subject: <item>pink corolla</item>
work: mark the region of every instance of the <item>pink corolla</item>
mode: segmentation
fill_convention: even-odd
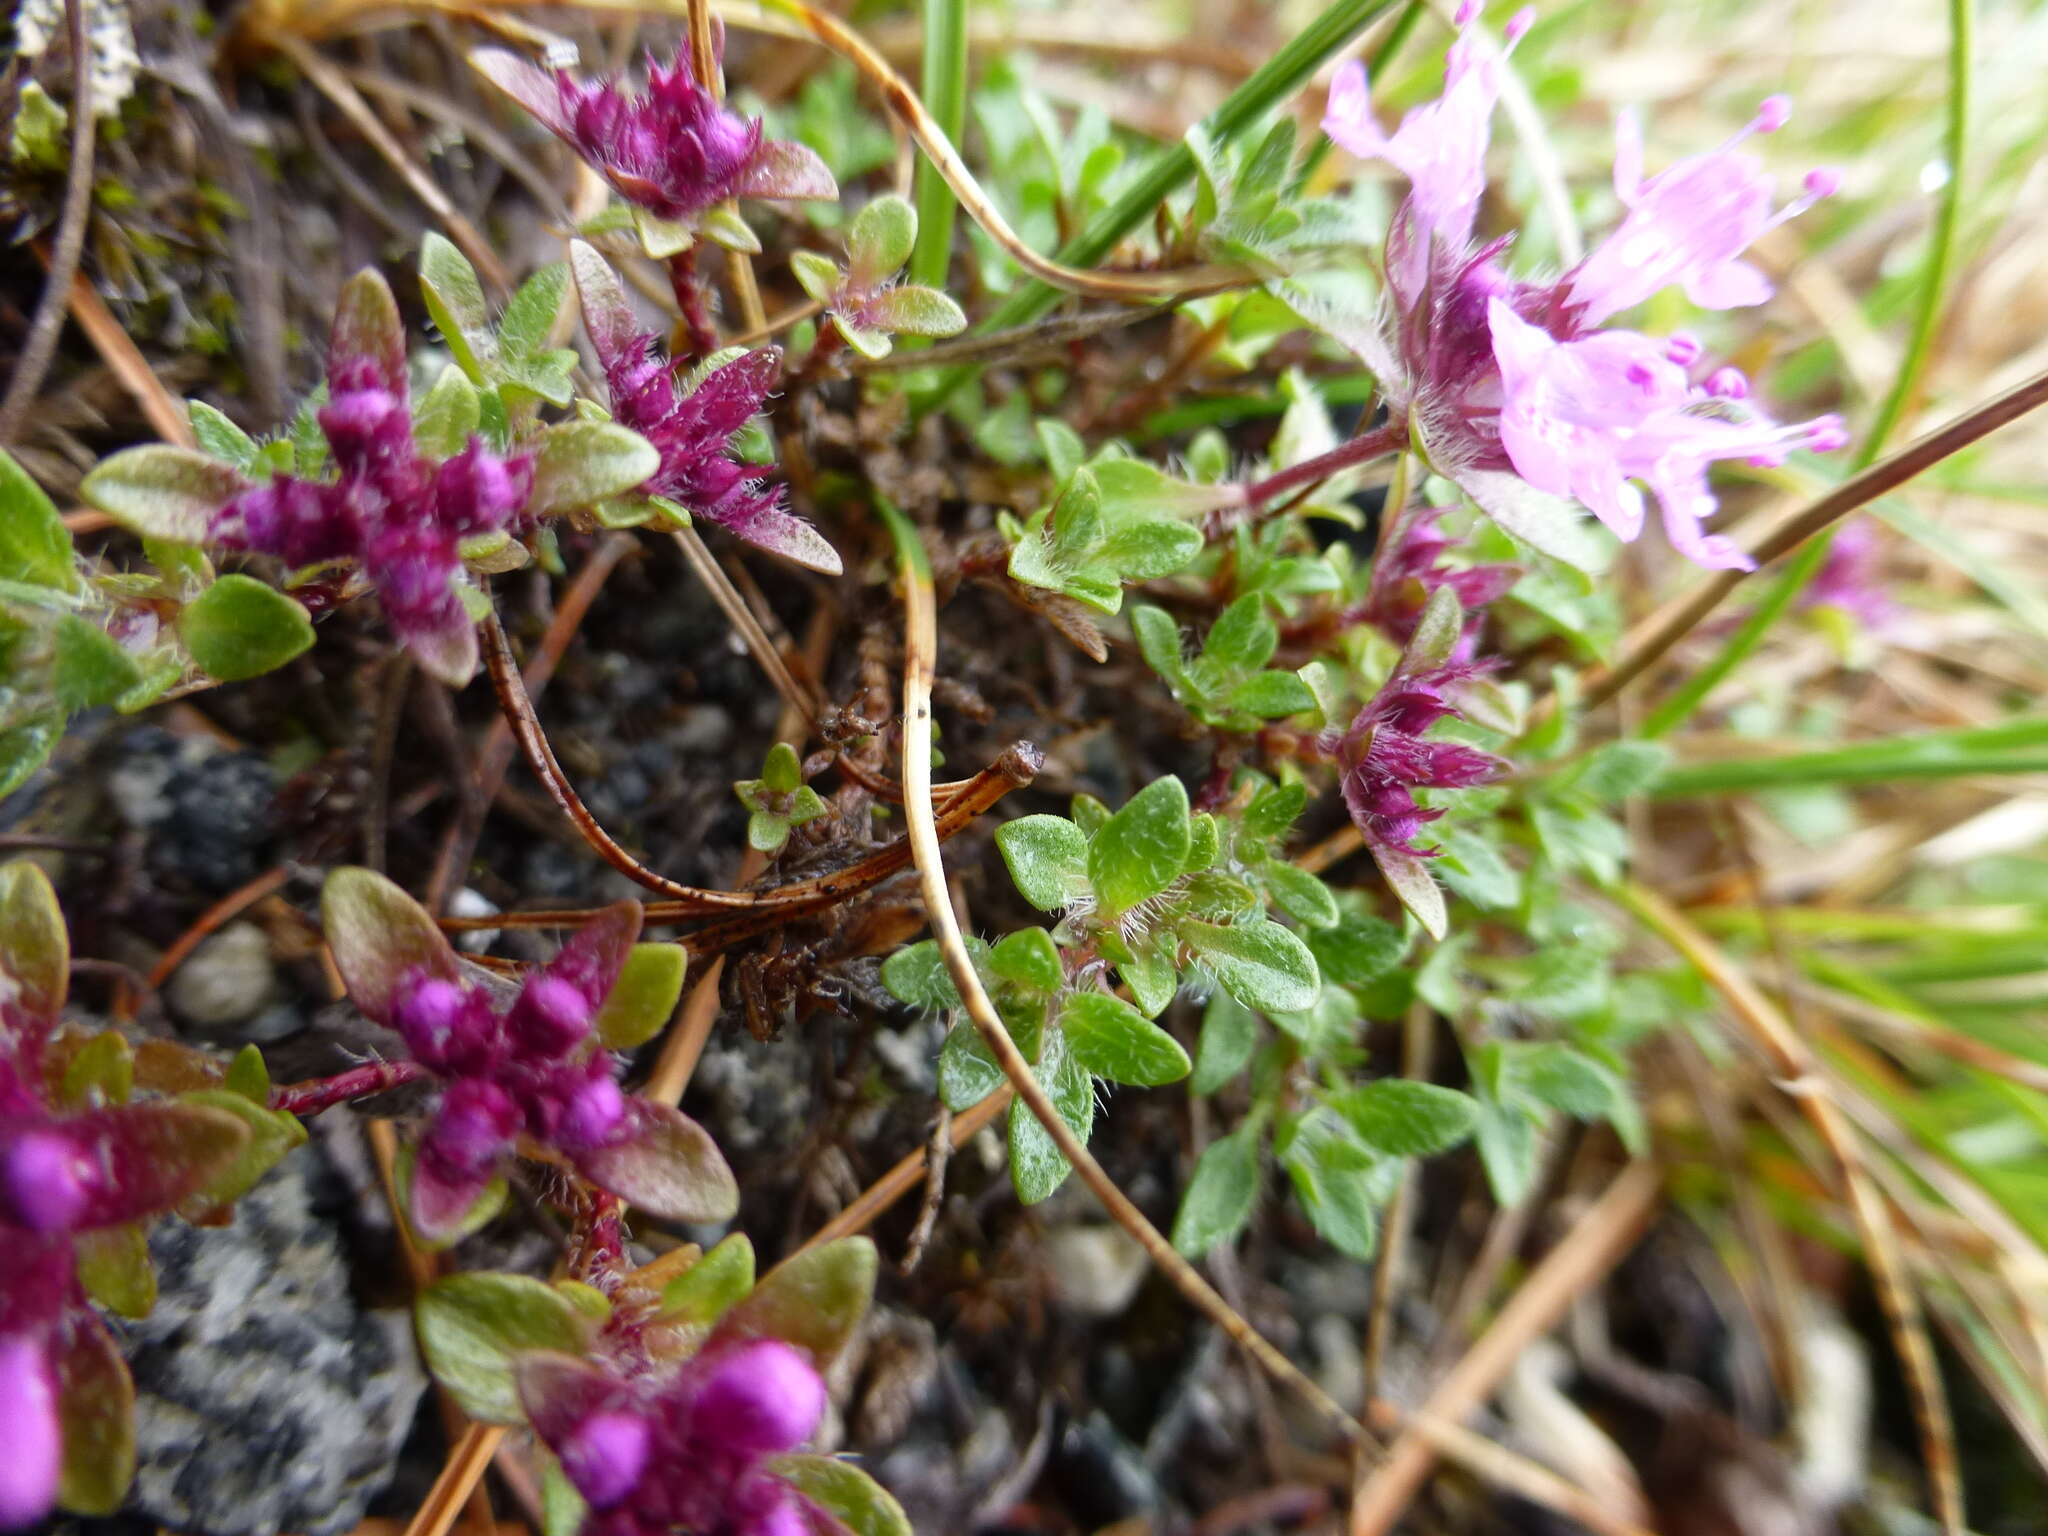
[[[471,55],[472,64],[598,171],[625,199],[661,219],[689,226],[715,205],[737,197],[791,199],[836,197],[837,184],[820,157],[799,143],[764,139],[761,122],[730,111],[695,77],[681,52],[667,67],[650,59],[646,92],[634,95],[613,81],[580,81],[564,72],[545,72],[504,49],[479,49]]]
[[[529,1421],[593,1512],[583,1528],[585,1536],[644,1536],[684,1529],[705,1536],[802,1536],[821,1527],[808,1500],[774,1471],[773,1458],[795,1450],[816,1432],[828,1404],[824,1382],[806,1352],[777,1338],[714,1341],[670,1375],[615,1374],[563,1357],[534,1354],[523,1361],[517,1377]]]
[[[679,387],[671,361],[662,354],[656,336],[640,328],[615,274],[593,248],[579,241],[572,244],[572,264],[588,331],[605,376],[615,420],[645,437],[660,454],[660,468],[639,488],[642,494],[664,498],[741,539],[822,572],[837,574],[844,568],[837,553],[812,525],[783,508],[783,490],[742,466],[732,455],[733,437],[762,410],[778,379],[782,354],[772,348],[746,352],[709,370],[688,389]]]
[[[1816,170],[1806,176],[1803,196],[1778,209],[1773,178],[1755,157],[1737,148],[1752,135],[1774,133],[1788,119],[1790,107],[1783,96],[1765,100],[1750,123],[1717,149],[1681,160],[1645,180],[1640,124],[1631,111],[1618,118],[1614,186],[1627,211],[1620,225],[1565,278],[1562,285],[1581,325],[1593,325],[1676,284],[1694,304],[1711,310],[1765,303],[1774,290],[1762,271],[1741,256],[1765,232],[1802,212],[1836,188],[1832,173]]]
[[[526,507],[534,482],[532,454],[500,455],[474,436],[458,454],[438,463],[418,451],[408,399],[404,343],[394,300],[380,275],[365,271],[345,288],[332,330],[327,361],[328,400],[316,414],[337,478],[329,482],[281,474],[232,498],[213,516],[206,540],[218,547],[272,555],[291,567],[354,560],[379,594],[392,628],[432,673],[458,687],[473,674],[478,656],[473,623],[460,597],[463,540],[505,531]]]
[[[1639,536],[1646,513],[1639,480],[1656,496],[1667,537],[1679,552],[1709,569],[1751,569],[1752,560],[1727,538],[1704,533],[1701,523],[1717,509],[1706,475],[1712,462],[1730,458],[1774,465],[1797,447],[1828,451],[1846,439],[1838,419],[1828,416],[1780,426],[1744,402],[1747,384],[1735,370],[1721,369],[1697,386],[1686,368],[1672,359],[1666,344],[1634,332],[1608,331],[1562,342],[1496,299],[1488,309],[1502,383],[1501,442],[1518,475],[1540,490],[1577,497],[1624,541]]]
[[[1516,566],[1494,563],[1455,568],[1444,565],[1444,555],[1458,542],[1440,526],[1445,509],[1418,502],[1404,512],[1373,564],[1367,600],[1345,616],[1377,624],[1395,642],[1405,645],[1413,636],[1433,592],[1449,590],[1465,614],[1459,642],[1452,652],[1452,661],[1470,661],[1487,607],[1510,589],[1522,573]]]
[[[1761,234],[1834,190],[1832,175],[1809,174],[1803,197],[1778,209],[1770,177],[1741,144],[1782,125],[1787,109],[1782,99],[1767,100],[1746,129],[1718,148],[1644,178],[1640,135],[1632,118],[1621,124],[1614,182],[1628,211],[1616,231],[1570,272],[1547,284],[1511,278],[1501,261],[1511,236],[1475,246],[1472,226],[1485,185],[1484,160],[1489,119],[1504,86],[1507,56],[1477,32],[1477,6],[1465,5],[1440,99],[1412,110],[1391,136],[1373,122],[1363,68],[1350,65],[1333,87],[1325,126],[1333,139],[1363,156],[1388,160],[1409,176],[1411,192],[1396,213],[1385,242],[1387,329],[1333,324],[1379,378],[1391,411],[1406,415],[1418,445],[1437,470],[1464,484],[1483,507],[1496,504],[1488,482],[1509,469],[1540,490],[1578,496],[1624,540],[1638,536],[1645,520],[1639,479],[1656,494],[1673,545],[1708,566],[1743,568],[1747,557],[1700,527],[1717,506],[1705,478],[1710,463],[1731,457],[1772,464],[1796,447],[1823,451],[1846,440],[1834,417],[1784,427],[1742,402],[1748,383],[1731,369],[1694,382],[1700,343],[1683,334],[1661,342],[1630,332],[1596,332],[1598,322],[1675,284],[1705,308],[1761,303],[1770,285],[1742,255]],[[1528,24],[1519,16],[1506,30],[1511,45]]]

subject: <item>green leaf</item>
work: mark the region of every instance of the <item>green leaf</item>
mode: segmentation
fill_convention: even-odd
[[[732,1233],[720,1241],[685,1272],[667,1284],[662,1291],[661,1308],[663,1322],[710,1326],[752,1291],[755,1284],[755,1255],[750,1240],[742,1233]]]
[[[1505,1105],[1482,1097],[1478,1122],[1475,1128],[1475,1141],[1495,1199],[1503,1208],[1519,1204],[1529,1192],[1535,1178],[1539,1145],[1539,1126],[1517,1105]]]
[[[1151,669],[1178,691],[1187,687],[1187,672],[1184,660],[1179,626],[1164,610],[1147,605],[1138,605],[1131,611],[1130,620],[1141,654]]]
[[[1579,1119],[1591,1120],[1609,1117],[1627,1096],[1626,1086],[1613,1069],[1568,1045],[1556,1042],[1518,1043],[1508,1050],[1503,1088],[1507,1093],[1531,1099]]]
[[[1259,1126],[1250,1121],[1208,1145],[1197,1162],[1175,1217],[1171,1238],[1174,1247],[1188,1258],[1200,1258],[1219,1245],[1235,1240],[1248,1221],[1258,1193]]]
[[[73,1239],[79,1281],[93,1301],[124,1318],[139,1319],[149,1315],[157,1296],[156,1278],[149,1254],[146,1225],[140,1221],[77,1233]]]
[[[1396,896],[1433,939],[1442,940],[1448,930],[1448,914],[1444,898],[1426,861],[1403,850],[1376,843],[1371,850],[1375,861]]]
[[[545,354],[569,284],[569,271],[566,262],[554,262],[540,268],[520,287],[509,302],[499,329],[499,341],[507,356],[519,359],[532,359]]]
[[[1109,994],[1089,992],[1072,995],[1061,1010],[1059,1021],[1072,1057],[1094,1075],[1129,1086],[1157,1086],[1187,1077],[1191,1062],[1177,1041],[1129,1004]]]
[[[1433,670],[1448,661],[1461,637],[1464,615],[1454,591],[1447,585],[1432,591],[1402,656],[1400,667],[1405,673]]]
[[[1226,992],[1217,991],[1205,1008],[1189,1085],[1192,1094],[1209,1095],[1239,1075],[1250,1062],[1258,1040],[1257,1015]]]
[[[788,742],[777,742],[770,749],[764,762],[762,781],[769,790],[788,794],[798,788],[801,782],[801,765],[795,749]]]
[[[1281,859],[1273,859],[1259,867],[1258,876],[1263,881],[1275,903],[1292,918],[1310,929],[1327,929],[1339,923],[1341,914],[1334,895],[1321,879]]]
[[[945,963],[944,955],[936,941],[926,940],[896,951],[885,960],[881,969],[881,981],[891,994],[912,1007],[940,1010],[960,1008],[962,1004]],[[971,955],[980,941],[970,939],[969,946]]]
[[[238,1118],[249,1133],[232,1159],[180,1205],[183,1211],[194,1216],[232,1203],[254,1188],[261,1178],[289,1152],[307,1141],[309,1135],[302,1122],[292,1115],[276,1113],[258,1105],[240,1093],[225,1088],[195,1090],[180,1095],[177,1102],[213,1109]]]
[[[1274,921],[1259,919],[1227,927],[1195,921],[1181,923],[1179,932],[1225,989],[1247,1006],[1267,1012],[1296,1012],[1312,1006],[1320,994],[1321,980],[1313,954],[1297,935]]]
[[[818,1367],[825,1370],[854,1335],[871,1302],[878,1264],[876,1248],[866,1237],[848,1237],[800,1252],[769,1272],[746,1298],[735,1305],[718,1325],[717,1337],[774,1337],[810,1351]]]
[[[1179,987],[1179,974],[1168,945],[1148,944],[1135,945],[1116,958],[1119,976],[1128,987],[1137,1006],[1148,1017],[1156,1017],[1172,1000]]]
[[[1020,1101],[1013,1103],[1009,1112],[1008,1135],[1012,1183],[1020,1202],[1029,1205],[1041,1202],[1055,1192],[1071,1170],[1070,1164],[1030,1109]],[[1035,1073],[1062,1119],[1085,1146],[1091,1134],[1095,1104],[1093,1083],[1087,1071],[1066,1051],[1058,1036],[1051,1036]]]
[[[1056,993],[1065,983],[1065,974],[1058,947],[1049,931],[1039,928],[1029,928],[1007,935],[992,947],[988,954],[988,969],[997,977],[1035,993]]]
[[[1436,872],[1451,890],[1483,911],[1498,911],[1513,908],[1521,898],[1521,879],[1505,862],[1489,837],[1468,827],[1442,827],[1440,823],[1436,836],[1441,856],[1434,860]]]
[[[142,671],[131,654],[98,625],[74,613],[60,616],[53,627],[52,691],[59,705],[74,712],[111,703],[142,681]]]
[[[413,414],[413,437],[421,452],[434,459],[449,459],[462,452],[481,423],[481,405],[477,390],[460,368],[450,364],[415,406]]]
[[[0,974],[12,983],[13,1004],[34,1020],[55,1020],[67,998],[70,961],[68,934],[52,885],[42,868],[26,860],[16,860],[0,866]]]
[[[271,1078],[260,1048],[252,1043],[243,1047],[230,1062],[225,1081],[225,1089],[259,1106],[268,1107],[271,1091]]]
[[[1249,671],[1261,668],[1272,655],[1278,643],[1278,630],[1266,613],[1264,597],[1257,593],[1247,593],[1232,602],[1218,618],[1209,632],[1203,650],[1204,656],[1234,670]]]
[[[977,1029],[971,1022],[961,1022],[950,1030],[941,1049],[938,1066],[938,1092],[941,1102],[954,1113],[961,1113],[977,1104],[1001,1087],[1006,1080],[1003,1070],[990,1054]]]
[[[1022,817],[998,828],[994,838],[1018,891],[1038,910],[1059,912],[1087,891],[1090,851],[1087,839],[1075,822],[1046,813]]]
[[[1661,743],[1652,741],[1615,741],[1592,752],[1571,781],[1572,787],[1604,803],[1615,803],[1646,790],[1662,776],[1672,759],[1671,749]]]
[[[375,268],[365,267],[346,280],[340,290],[329,335],[328,356],[331,367],[336,360],[364,359],[376,367],[380,381],[393,388],[401,388],[406,375],[406,338],[394,295],[385,279]]]
[[[968,322],[965,313],[953,299],[939,290],[919,285],[906,285],[891,289],[868,300],[861,309],[864,323],[894,334],[939,338],[955,336],[965,330]]]
[[[1116,812],[1087,845],[1087,873],[1100,908],[1108,917],[1119,915],[1166,888],[1183,870],[1190,846],[1189,809],[1185,786],[1170,774],[1149,784]]]
[[[533,516],[543,516],[599,502],[637,488],[660,468],[660,453],[641,436],[613,423],[574,421],[554,424],[540,433],[534,468],[534,484],[526,512]]]
[[[54,1360],[63,1457],[57,1492],[59,1505],[76,1514],[94,1517],[114,1515],[121,1507],[134,1473],[136,1455],[133,1419],[134,1390],[131,1376],[108,1329],[94,1316],[76,1313],[57,1337]]]
[[[851,220],[846,237],[850,273],[855,287],[865,290],[895,274],[908,260],[916,238],[918,218],[910,202],[896,195],[883,195],[866,204]]]
[[[470,1418],[486,1423],[517,1424],[524,1420],[513,1374],[517,1356],[529,1350],[547,1350],[579,1356],[584,1352],[586,1325],[574,1305],[554,1288],[537,1279],[507,1273],[471,1272],[437,1280],[422,1293],[416,1308],[417,1331],[423,1354],[434,1376]]]
[[[50,757],[63,733],[64,717],[61,712],[53,711],[31,716],[19,724],[0,730],[0,798],[12,793],[31,778]]]
[[[0,578],[72,593],[80,589],[72,540],[55,505],[10,455],[0,449]]]
[[[1540,552],[1588,574],[1598,574],[1610,563],[1606,550],[1588,527],[1588,520],[1576,503],[1535,489],[1519,476],[1503,471],[1463,470],[1456,480],[1484,513],[1508,533]]]
[[[1308,791],[1302,784],[1274,785],[1259,792],[1245,812],[1241,824],[1247,835],[1263,842],[1280,838],[1289,830],[1308,805]]]
[[[223,681],[239,681],[274,670],[313,646],[315,638],[310,616],[298,601],[251,577],[234,573],[223,575],[178,613],[178,634],[197,665],[209,675]]]
[[[1316,709],[1318,705],[1315,694],[1296,673],[1275,670],[1256,673],[1233,688],[1226,698],[1229,708],[1265,719],[1276,719]]]
[[[836,263],[819,253],[799,250],[790,256],[790,267],[800,286],[812,300],[829,308],[833,305],[845,276]]]
[[[542,1447],[536,1447],[541,1461],[541,1492],[542,1536],[578,1536],[590,1512],[588,1504],[562,1470],[558,1461]]]
[[[196,452],[166,445],[148,445],[125,450],[101,462],[82,482],[79,493],[86,502],[139,534],[182,543],[204,542],[215,514],[248,485],[233,468]]]
[[[1365,1262],[1373,1257],[1378,1235],[1378,1215],[1371,1186],[1377,1160],[1367,1150],[1355,1144],[1318,1111],[1302,1117],[1280,1155],[1301,1205],[1320,1236],[1347,1256]]]
[[[673,1015],[682,990],[688,959],[687,949],[675,943],[636,943],[629,952],[622,971],[594,1021],[596,1037],[605,1050],[628,1051],[655,1037]]]
[[[1199,530],[1189,525],[1164,519],[1145,519],[1114,524],[1099,546],[1099,556],[1126,582],[1154,580],[1183,571],[1202,551],[1203,541]]]
[[[1430,1157],[1454,1147],[1471,1135],[1479,1117],[1478,1105],[1466,1095],[1444,1087],[1403,1078],[1385,1078],[1329,1095],[1328,1101],[1367,1146],[1390,1157]]]
[[[825,1512],[835,1524],[835,1530],[844,1530],[850,1536],[913,1536],[913,1529],[901,1505],[867,1473],[849,1461],[821,1455],[787,1454],[768,1462],[769,1470],[793,1486],[799,1494]]]
[[[382,1024],[390,1021],[392,993],[400,976],[417,967],[442,980],[461,981],[455,954],[431,916],[402,889],[373,870],[344,867],[329,874],[323,888],[321,908],[323,933],[352,1000],[365,1015]]]
[[[450,241],[431,230],[422,237],[420,268],[421,291],[429,312],[460,368],[479,388],[489,385],[498,359],[498,345],[490,325],[489,309],[475,269]]]
[[[64,1072],[58,1092],[59,1104],[70,1109],[92,1108],[127,1103],[132,1093],[134,1074],[134,1051],[117,1031],[109,1028],[92,1036],[72,1057]]]

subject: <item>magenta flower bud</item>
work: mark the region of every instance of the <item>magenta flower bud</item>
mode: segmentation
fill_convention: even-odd
[[[62,1440],[54,1382],[44,1348],[24,1336],[0,1338],[0,1425],[6,1426],[6,1453],[0,1456],[0,1531],[22,1530],[37,1524],[53,1509],[62,1458]]]
[[[1454,26],[1461,29],[1469,25],[1478,18],[1481,10],[1480,0],[1461,0],[1453,16]]]
[[[1714,371],[1705,381],[1705,388],[1708,394],[1717,398],[1731,400],[1742,400],[1748,397],[1750,390],[1749,380],[1740,370],[1733,367],[1724,367]]]
[[[508,1025],[515,1041],[524,1051],[547,1058],[561,1057],[584,1039],[589,1033],[594,1010],[582,990],[562,977],[541,973],[528,980],[508,1015]]]
[[[461,453],[443,463],[436,474],[433,492],[441,525],[463,535],[499,529],[523,507],[531,487],[530,461],[525,455],[509,461],[490,451],[475,437]]]
[[[422,1152],[459,1177],[476,1178],[487,1172],[513,1146],[522,1118],[518,1104],[504,1088],[483,1078],[463,1078],[450,1085],[422,1144]]]
[[[1841,419],[1833,415],[1825,415],[1810,423],[1805,446],[1812,452],[1825,452],[1836,451],[1847,446],[1850,440],[1850,435]]]
[[[1788,122],[1791,114],[1791,101],[1786,95],[1775,94],[1766,98],[1760,103],[1753,122],[1754,130],[1761,133],[1775,133]]]
[[[1700,340],[1690,332],[1679,331],[1667,337],[1664,354],[1667,360],[1680,367],[1691,367],[1703,354],[1704,348]]]
[[[1839,173],[1831,169],[1817,168],[1807,173],[1803,181],[1804,189],[1814,200],[1834,195],[1840,189],[1841,179]]]
[[[12,1224],[43,1236],[69,1231],[89,1201],[93,1166],[71,1139],[52,1129],[32,1128],[16,1136],[0,1150],[0,1214]]]
[[[645,1471],[650,1448],[650,1429],[644,1418],[623,1410],[608,1410],[591,1413],[552,1447],[567,1477],[593,1509],[602,1511],[617,1505],[633,1491]]]
[[[737,1453],[765,1456],[784,1453],[805,1442],[815,1431],[827,1406],[825,1384],[807,1358],[792,1346],[778,1339],[762,1339],[741,1346],[724,1355],[698,1392],[693,1405],[693,1428],[707,1439]]]
[[[801,1498],[785,1487],[778,1486],[744,1526],[745,1536],[813,1536],[815,1526],[804,1516]]]
[[[411,452],[410,425],[403,400],[383,388],[364,388],[337,395],[318,414],[318,422],[338,462],[346,463],[368,457]]]
[[[1530,31],[1537,17],[1533,7],[1524,7],[1516,12],[1505,25],[1503,32],[1504,40],[1511,46],[1516,43]]]
[[[444,1071],[476,1043],[472,1023],[473,1004],[468,991],[456,982],[415,971],[402,981],[392,1000],[392,1022],[417,1060],[429,1067]]]
[[[556,1129],[555,1140],[566,1151],[580,1151],[603,1145],[618,1127],[625,1114],[624,1096],[615,1082],[606,1075],[585,1078],[570,1094]]]

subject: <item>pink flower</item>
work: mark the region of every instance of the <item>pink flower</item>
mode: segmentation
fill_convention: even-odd
[[[62,1457],[62,1442],[54,1381],[45,1350],[24,1337],[0,1337],[0,1423],[7,1426],[7,1453],[0,1457],[0,1530],[13,1531],[35,1526],[48,1514],[55,1501]]]
[[[479,49],[470,57],[474,65],[552,132],[568,143],[627,200],[666,220],[689,225],[712,206],[733,198],[835,198],[837,185],[823,161],[800,143],[764,140],[760,121],[732,113],[695,79],[681,51],[666,68],[650,59],[646,93],[636,96],[610,81],[584,82],[559,71],[550,75],[504,49]]]
[[[1415,839],[1424,825],[1444,815],[1442,808],[1422,809],[1412,794],[1414,788],[1465,788],[1487,782],[1506,770],[1508,764],[1492,754],[1457,743],[1424,740],[1424,734],[1445,717],[1459,713],[1446,696],[1447,690],[1480,670],[1470,663],[1453,663],[1412,673],[1399,668],[1355,717],[1337,752],[1343,767],[1341,788],[1350,816],[1372,846],[1428,858],[1438,850],[1417,846]]]
[[[1899,614],[1899,607],[1885,589],[1882,578],[1882,545],[1873,523],[1866,517],[1847,522],[1835,531],[1824,561],[1800,600],[1801,611],[1832,607],[1849,615],[1868,630],[1887,627]]]
[[[1736,148],[1753,134],[1774,132],[1787,120],[1790,106],[1782,96],[1766,99],[1750,123],[1717,149],[1684,159],[1645,181],[1640,124],[1628,111],[1618,118],[1614,186],[1628,211],[1620,224],[1563,282],[1581,325],[1593,325],[1677,283],[1700,308],[1721,309],[1761,304],[1774,290],[1764,274],[1740,255],[1768,230],[1800,213],[1834,189],[1834,178],[1820,171],[1806,177],[1805,196],[1774,212],[1774,180],[1755,157]]]
[[[1443,556],[1457,542],[1440,528],[1444,509],[1417,502],[1401,515],[1401,519],[1374,562],[1366,603],[1345,615],[1377,624],[1390,638],[1404,645],[1413,635],[1431,594],[1442,587],[1452,590],[1466,616],[1463,634],[1452,659],[1470,661],[1486,607],[1506,593],[1522,573],[1516,566],[1488,563],[1454,570],[1442,565]]]
[[[1392,136],[1383,132],[1373,114],[1367,72],[1362,62],[1351,60],[1340,69],[1330,90],[1323,127],[1333,141],[1361,158],[1387,160],[1407,176],[1411,185],[1409,203],[1421,238],[1440,240],[1455,250],[1469,242],[1476,213],[1486,187],[1485,162],[1490,118],[1503,89],[1506,54],[1480,33],[1477,25],[1479,5],[1467,2],[1457,14],[1461,35],[1448,52],[1444,91],[1439,98],[1410,110]],[[1524,10],[1506,28],[1510,48],[1527,30],[1534,13]]]
[[[1488,311],[1506,399],[1500,417],[1501,441],[1518,474],[1539,490],[1577,497],[1624,541],[1640,535],[1646,513],[1642,493],[1631,481],[1642,480],[1656,496],[1667,536],[1678,552],[1711,569],[1751,569],[1754,562],[1728,539],[1703,533],[1702,523],[1718,509],[1706,479],[1709,464],[1727,457],[1774,465],[1799,446],[1821,451],[1842,444],[1841,423],[1831,416],[1784,427],[1729,397],[1693,385],[1685,368],[1672,361],[1664,344],[1634,332],[1609,331],[1562,343],[1496,300]]]

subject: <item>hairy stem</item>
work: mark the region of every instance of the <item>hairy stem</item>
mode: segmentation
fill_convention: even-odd
[[[269,1107],[275,1111],[309,1118],[336,1105],[387,1091],[429,1077],[427,1069],[413,1060],[368,1063],[332,1076],[279,1087],[273,1090]]]
[[[1344,469],[1403,450],[1408,443],[1408,428],[1405,420],[1367,431],[1309,459],[1242,487],[1243,505],[1255,512],[1290,492],[1314,486]]]

